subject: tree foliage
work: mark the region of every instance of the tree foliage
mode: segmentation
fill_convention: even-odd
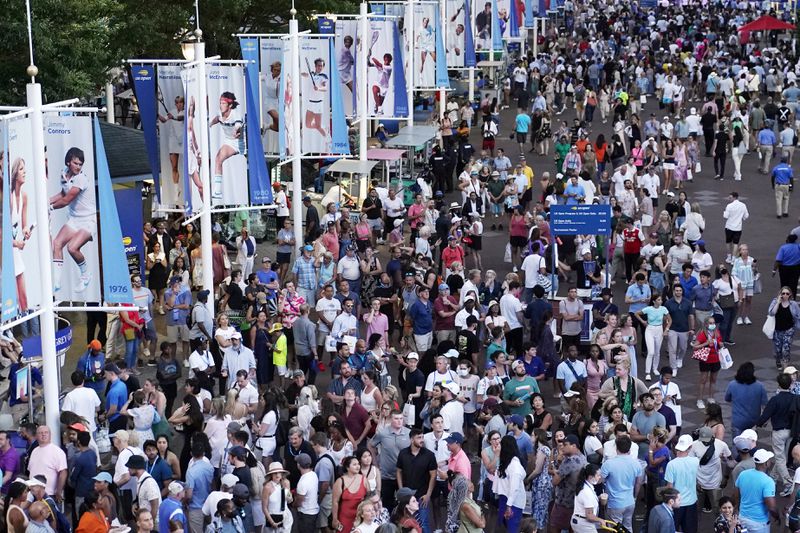
[[[179,42],[195,29],[195,4],[189,0],[31,0],[35,63],[40,71],[37,79],[42,85],[46,102],[76,97],[88,99],[96,95],[109,79],[111,69],[119,67],[125,58],[181,58]],[[199,6],[201,26],[208,54],[229,58],[240,58],[238,40],[231,35],[239,32],[259,33],[286,33],[291,0],[201,0]],[[0,21],[0,79],[5,80],[0,86],[0,105],[17,105],[25,102],[26,67],[29,63],[26,19],[23,0],[0,0],[3,16]],[[358,10],[356,0],[296,0],[300,29],[315,29],[314,13],[354,13]]]

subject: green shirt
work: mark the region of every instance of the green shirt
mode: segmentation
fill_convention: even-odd
[[[530,376],[525,376],[521,381],[514,377],[506,383],[504,389],[503,399],[507,401],[522,399],[522,405],[509,407],[512,414],[518,414],[524,416],[532,412],[532,408],[531,395],[540,391],[537,381]]]

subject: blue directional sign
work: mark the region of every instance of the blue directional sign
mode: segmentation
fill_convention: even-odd
[[[609,235],[611,231],[611,205],[559,205],[551,206],[550,217],[551,233],[558,235]]]

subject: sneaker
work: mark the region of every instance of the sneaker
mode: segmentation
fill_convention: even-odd
[[[681,359],[680,358],[677,362],[677,368],[682,368],[683,364],[683,360]]]
[[[654,369],[653,372],[653,373],[656,377],[660,376],[660,372],[659,371]]]
[[[645,375],[645,379],[646,381],[650,381],[652,380],[651,373],[650,375],[649,373]]]
[[[781,491],[780,496],[782,497],[786,497],[792,494],[792,486],[790,485],[788,485]]]
[[[513,272],[515,273],[518,272],[518,269],[516,265],[514,265],[512,271]]]
[[[491,230],[494,231],[496,231],[497,227],[496,223],[491,225]]]
[[[727,341],[723,343],[730,346],[735,346],[736,344],[736,342],[734,341]]]
[[[674,367],[672,369],[672,375],[673,377],[677,377],[678,373],[678,369]]]
[[[149,359],[148,361],[147,359],[146,365],[149,367],[153,367],[157,366],[157,361],[154,359]]]
[[[503,229],[503,224],[499,224],[498,226],[498,230],[502,231]]]
[[[697,408],[700,409],[704,409],[705,407],[705,403],[702,399],[698,399],[696,403]]]
[[[92,272],[88,272],[85,274],[80,276],[80,282],[76,288],[76,292],[83,292],[90,285],[92,278]]]
[[[738,317],[736,323],[738,325],[742,325],[744,322],[742,317]]]
[[[752,322],[750,318],[749,317],[745,317],[744,320],[745,325],[752,325]]]
[[[702,510],[703,513],[712,513],[713,511],[713,509],[711,508],[703,507]]]
[[[707,401],[708,404],[715,404],[716,402],[714,398],[708,398]]]
[[[144,360],[143,360],[139,358],[137,360],[137,367],[142,368],[140,367],[144,367]]]
[[[183,364],[184,367],[186,368],[190,368],[190,364],[188,359],[184,359]]]
[[[733,263],[733,259],[732,255],[728,254],[726,257],[725,262],[731,264]]]

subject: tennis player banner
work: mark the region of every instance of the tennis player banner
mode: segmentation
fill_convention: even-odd
[[[101,252],[101,262],[103,274],[103,292],[104,300],[109,303],[134,303],[124,244],[109,168],[98,118],[94,115],[94,134],[97,170],[97,182],[99,201]]]
[[[335,22],[334,45],[336,52],[336,62],[333,63],[338,71],[338,76],[345,115],[350,117],[354,116],[357,105],[357,91],[354,90],[357,72],[355,67],[356,41],[358,30],[358,21],[351,18],[337,18]]]
[[[331,111],[332,115],[331,126],[331,153],[341,155],[349,155],[350,151],[347,125],[345,117],[340,84],[338,77],[338,72],[337,68],[331,68]],[[335,66],[335,53],[334,38],[328,38],[329,56],[329,63]],[[266,184],[269,185],[269,179]]]
[[[0,290],[2,294],[2,309],[1,314],[3,323],[16,317],[18,313],[17,294],[13,254],[13,246],[11,236],[10,195],[10,187],[9,164],[1,164],[3,173],[2,218],[3,237],[2,242],[2,279],[0,283]],[[8,155],[8,128],[3,126],[3,160]]]
[[[206,183],[207,165],[203,164],[203,159],[209,157],[207,146],[201,146],[202,137],[199,130],[201,126],[197,120],[200,101],[200,82],[198,78],[199,70],[198,65],[182,69],[181,73],[186,103],[186,111],[184,123],[183,168],[184,177],[183,184],[184,190],[190,192],[184,195],[184,209],[187,214],[200,211],[203,206],[203,184]]]
[[[247,148],[247,157],[249,193],[251,205],[266,205],[271,204],[273,199],[270,178],[265,157],[258,120],[248,114],[246,122]],[[254,85],[257,90],[257,84],[252,83],[251,77],[255,76],[257,81],[258,73],[246,67],[245,72],[246,83],[245,84],[247,109],[254,113],[258,106],[254,92]]]
[[[132,64],[131,68],[134,88],[144,135],[146,148],[159,204],[161,202],[160,169],[158,139],[156,124],[156,75],[154,65]]]
[[[301,146],[298,153],[313,154],[334,154],[332,147],[331,111],[332,107],[330,85],[331,74],[330,55],[328,39],[323,38],[300,36],[299,41],[300,53],[299,57],[300,75],[300,94],[301,124],[293,127],[301,126]]]
[[[280,151],[282,130],[279,126],[279,119],[280,109],[284,107],[282,91],[280,85],[281,76],[284,70],[284,42],[281,37],[259,37],[260,111],[262,142],[265,153],[271,156],[275,156],[285,153]]]
[[[184,156],[184,143],[185,97],[183,84],[181,76],[181,65],[161,65],[156,66],[156,106],[156,121],[161,182],[160,187],[160,204],[167,207],[183,207],[186,201],[183,175],[183,166],[180,161]]]

